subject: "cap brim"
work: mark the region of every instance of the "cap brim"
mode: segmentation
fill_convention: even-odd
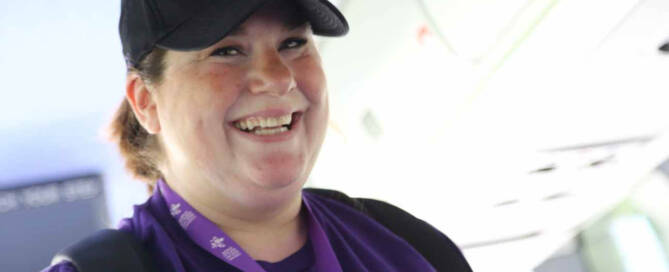
[[[314,34],[325,36],[342,36],[348,33],[349,27],[345,18],[336,7],[326,0],[296,0],[296,3],[298,3],[307,19],[310,23],[313,30]]]
[[[222,39],[264,5],[273,0],[217,0],[204,10],[182,24],[159,40],[156,45],[163,48],[175,50],[200,50],[210,46]],[[295,0],[309,22],[314,34],[326,36],[342,36],[348,32],[348,24],[344,17],[332,4],[325,0]]]

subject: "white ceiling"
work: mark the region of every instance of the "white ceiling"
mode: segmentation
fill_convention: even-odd
[[[417,122],[428,118],[430,125],[421,126],[421,133],[430,143],[449,141],[448,136],[464,128],[456,126],[491,126],[512,133],[514,137],[532,137],[530,148],[545,148],[600,141],[652,133],[666,126],[665,111],[660,101],[666,101],[663,72],[668,70],[667,59],[657,54],[657,47],[669,34],[669,20],[666,1],[545,0],[521,1],[464,0],[458,1],[384,1],[345,1],[344,9],[352,25],[351,33],[347,38],[325,41],[323,51],[335,104],[335,119],[347,134],[356,134],[360,127],[361,112],[372,109],[384,118],[390,116],[382,126],[389,129],[396,125],[404,130],[406,120],[387,112],[399,112]],[[431,28],[426,42],[420,44],[417,37],[423,25]],[[430,108],[430,114],[447,117],[435,120],[425,115],[421,108]],[[425,101],[414,101],[418,87]],[[421,6],[427,7],[427,16]],[[352,105],[360,108],[351,110]]]

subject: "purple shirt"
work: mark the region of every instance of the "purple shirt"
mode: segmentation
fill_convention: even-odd
[[[309,221],[309,242],[299,251],[278,263],[254,262],[262,271],[322,271],[318,268],[326,267],[331,271],[436,271],[412,246],[366,215],[340,202],[303,190],[303,205]],[[156,261],[159,271],[195,272],[200,271],[241,271],[225,257],[236,256],[234,260],[245,254],[239,247],[239,254],[213,254],[211,248],[222,249],[192,238],[204,232],[198,227],[192,229],[183,227],[193,216],[188,216],[180,221],[181,217],[172,217],[176,212],[166,203],[172,203],[158,189],[145,204],[135,206],[134,217],[125,219],[121,223],[119,229],[129,232],[137,236]],[[77,272],[70,263],[64,262],[45,269],[43,272]],[[225,238],[223,243],[236,244],[229,238]],[[202,217],[204,223],[214,224]],[[335,256],[328,256],[331,251]],[[206,240],[212,243],[217,241]]]

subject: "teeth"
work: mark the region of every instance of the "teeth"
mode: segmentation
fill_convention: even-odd
[[[291,123],[292,119],[292,114],[288,114],[288,115],[281,116],[279,121],[281,125],[287,125]]]
[[[264,124],[268,127],[274,127],[279,126],[278,123],[279,125],[279,120],[273,118],[271,119],[267,119]]]
[[[264,129],[266,128],[258,129],[257,129],[252,132],[256,135],[270,135],[284,132],[289,130],[285,127],[277,127],[279,128],[274,128]]]
[[[261,128],[275,128],[281,126],[290,124],[292,120],[292,114],[288,114],[278,117],[251,117],[241,121],[235,122],[233,125],[239,129],[248,130],[252,130],[258,127]]]
[[[252,129],[259,126],[260,124],[259,125],[259,120],[255,119],[251,119],[247,121],[247,129]]]

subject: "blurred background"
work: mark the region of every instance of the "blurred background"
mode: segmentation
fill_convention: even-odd
[[[669,53],[669,15],[668,0],[342,0],[334,2],[348,18],[352,32],[344,39],[318,39],[328,78],[332,113],[326,141],[307,186],[333,188],[354,196],[374,197],[394,203],[448,234],[462,249],[475,271],[581,271],[602,272],[631,271],[669,271]],[[125,71],[117,29],[120,1],[48,0],[1,0],[0,5],[0,237],[0,271],[37,271],[47,265],[55,251],[100,228],[113,226],[147,198],[146,188],[126,174],[116,148],[105,140],[105,126],[123,98]]]

